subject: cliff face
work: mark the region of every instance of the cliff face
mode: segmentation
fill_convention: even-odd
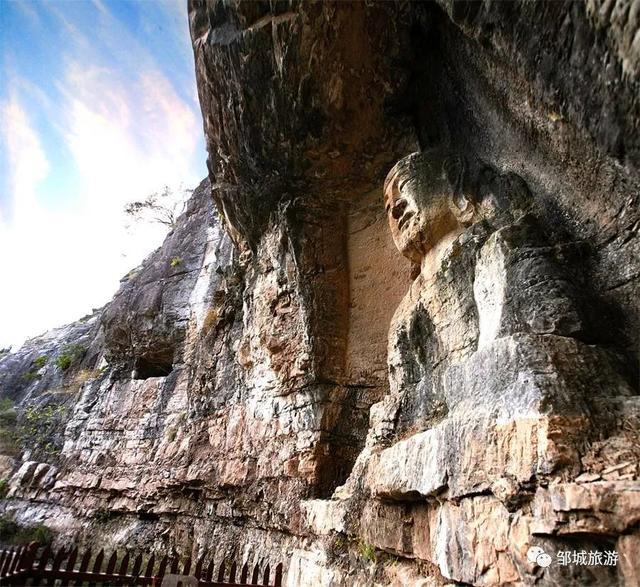
[[[284,559],[289,585],[420,584],[635,584],[638,579],[639,460],[638,343],[640,277],[638,13],[623,2],[588,3],[472,2],[405,3],[191,2],[189,15],[210,172],[163,246],[126,277],[113,301],[91,318],[29,342],[19,352],[0,359],[2,395],[16,401],[26,454],[16,446],[2,463],[10,489],[3,508],[24,523],[39,520],[79,540],[175,549],[184,554],[215,543],[220,554]],[[558,551],[618,552],[618,565],[560,564]],[[47,438],[29,436],[27,425],[45,418]],[[529,553],[536,546],[553,558],[550,566]],[[450,186],[453,201],[439,205]]]

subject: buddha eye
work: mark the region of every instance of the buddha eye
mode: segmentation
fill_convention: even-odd
[[[402,179],[404,180],[400,180],[398,184],[398,191],[402,191],[402,190],[405,185],[409,180],[407,179]]]

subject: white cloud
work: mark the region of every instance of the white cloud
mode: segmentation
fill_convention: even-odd
[[[11,173],[8,184],[13,196],[14,204],[16,213],[23,213],[35,204],[35,191],[38,185],[47,175],[49,168],[49,164],[36,133],[32,127],[27,114],[16,96],[14,92],[0,106],[0,126],[5,145],[8,167]]]
[[[193,184],[200,179],[197,175],[200,170],[192,169],[199,130],[195,112],[178,97],[169,81],[156,71],[144,71],[132,80],[119,80],[116,72],[103,68],[88,68],[78,63],[70,62],[63,83],[66,100],[63,109],[67,113],[64,139],[75,161],[82,191],[88,195],[86,202],[93,212],[119,215],[126,202],[160,190],[165,184],[176,188],[180,183]]]
[[[0,310],[2,314],[0,337],[0,347],[18,338],[24,333],[36,328],[45,315],[41,302],[31,309],[25,303],[36,290],[43,292],[42,283],[37,283],[38,267],[38,245],[37,240],[38,228],[44,221],[45,214],[38,204],[36,197],[36,190],[41,181],[46,178],[50,166],[38,137],[24,108],[14,92],[0,106],[0,126],[10,175],[7,184],[12,195],[11,210],[0,226],[0,249],[3,253],[2,270],[4,277],[0,291]]]
[[[177,186],[183,181],[194,184],[198,179],[191,167],[195,139],[187,132],[196,124],[172,97],[157,95],[159,110],[145,116],[142,112],[146,98],[139,103],[121,87],[103,88],[101,82],[108,78],[108,72],[94,72],[86,78],[83,89],[74,85],[77,81],[72,67],[67,78],[69,121],[65,137],[78,169],[79,205],[70,211],[52,211],[42,206],[36,196],[37,186],[46,177],[49,166],[35,130],[30,126],[24,107],[15,99],[2,107],[3,128],[12,174],[10,182],[13,199],[12,224],[3,226],[0,233],[0,248],[3,252],[3,286],[0,290],[0,347],[77,318],[108,301],[117,288],[118,279],[162,241],[163,228],[151,225],[137,226],[133,235],[126,234],[122,210],[126,202],[160,189],[165,184]],[[137,124],[145,124],[144,140],[139,140]]]
[[[40,205],[36,197],[37,186],[46,176],[49,166],[35,131],[30,127],[23,107],[15,99],[3,108],[4,132],[9,148],[14,214],[11,226],[1,229],[0,248],[4,253],[4,285],[0,292],[0,347],[77,318],[108,301],[116,290],[119,278],[161,242],[165,230],[157,225],[138,225],[132,234],[126,233],[123,209],[126,202],[142,197],[167,185],[177,189],[179,185],[195,186],[204,172],[193,164],[200,129],[194,111],[178,97],[169,81],[156,71],[147,71],[127,83],[107,68],[92,68],[70,61],[61,84],[64,100],[62,111],[68,113],[57,124],[77,168],[77,206],[71,210],[53,212]]]
[[[79,65],[70,64],[66,80],[69,102],[65,109],[69,114],[68,131],[65,136],[66,143],[73,156],[80,175],[79,179],[83,192],[91,195],[86,201],[88,218],[99,218],[102,226],[109,226],[103,238],[113,244],[113,235],[118,233],[121,246],[102,253],[106,257],[118,256],[118,261],[122,263],[121,252],[128,251],[128,264],[150,248],[149,243],[158,244],[159,227],[137,226],[134,235],[124,234],[122,212],[125,203],[162,189],[165,184],[177,189],[181,184],[194,185],[201,179],[198,175],[203,171],[193,169],[198,129],[195,113],[177,97],[170,83],[157,72],[146,72],[129,82],[115,82],[115,73],[102,70],[80,72]]]
[[[6,149],[11,213],[0,218],[0,249],[2,253],[2,280],[0,288],[0,348],[68,322],[109,301],[117,288],[119,279],[160,243],[165,230],[158,225],[137,225],[131,234],[125,230],[124,204],[169,186],[194,187],[206,172],[199,110],[190,90],[184,97],[176,90],[176,79],[186,79],[182,71],[172,81],[162,74],[149,49],[122,26],[99,0],[95,0],[95,22],[91,23],[90,42],[81,19],[70,4],[41,4],[58,22],[65,34],[63,47],[56,47],[60,69],[50,75],[56,82],[57,93],[33,80],[11,74],[9,99],[1,105],[2,134]],[[59,176],[72,186],[64,201],[41,200],[44,187]],[[136,4],[150,19],[157,11],[184,11],[183,3]],[[180,52],[189,43],[183,14],[182,29],[166,31]],[[35,111],[49,123],[45,142],[28,115]],[[47,153],[45,149],[57,140],[61,152]],[[60,161],[68,151],[69,160]]]

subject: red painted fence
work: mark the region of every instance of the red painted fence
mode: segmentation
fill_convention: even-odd
[[[213,559],[203,555],[192,566],[192,561],[188,558],[181,562],[178,558],[165,556],[158,559],[152,554],[143,566],[143,555],[139,553],[133,561],[127,552],[118,563],[118,552],[112,553],[105,565],[106,557],[102,549],[94,557],[90,548],[80,555],[77,548],[54,551],[47,547],[41,550],[36,542],[28,546],[0,551],[0,585],[54,585],[59,579],[62,587],[80,587],[87,583],[89,587],[106,584],[116,586],[127,585],[160,587],[163,577],[168,574],[191,576],[197,578],[199,587],[214,587],[259,585],[273,587],[282,586],[283,566],[281,562],[273,570],[268,564],[261,566],[258,562],[252,567],[246,562],[240,569],[235,562],[223,561],[216,567]]]

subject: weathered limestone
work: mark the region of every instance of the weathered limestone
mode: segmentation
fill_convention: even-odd
[[[533,568],[523,555],[536,534],[549,537],[585,533],[606,536],[625,532],[635,520],[634,482],[620,482],[604,487],[560,482],[580,474],[582,448],[598,423],[593,418],[593,400],[608,398],[611,407],[634,393],[614,354],[574,338],[587,332],[576,291],[568,277],[564,276],[554,248],[545,244],[533,218],[523,214],[528,190],[514,178],[505,178],[502,185],[517,186],[512,209],[491,192],[486,202],[477,180],[470,179],[461,158],[436,150],[404,159],[392,169],[385,185],[385,204],[394,239],[400,251],[421,269],[391,322],[389,347],[390,395],[372,414],[370,436],[349,480],[324,507],[316,501],[307,504],[307,519],[314,533],[355,532],[380,549],[434,563],[445,578],[481,585],[512,583],[543,576],[546,570]],[[526,531],[511,531],[534,503]],[[599,516],[600,498],[606,491],[612,515]],[[554,522],[562,510],[573,513],[574,525]],[[629,460],[609,467],[607,473],[636,468]],[[348,517],[349,502],[363,513],[356,522]],[[355,499],[363,492],[380,501],[362,505]],[[548,490],[535,486],[552,482]],[[492,497],[474,497],[489,492]]]
[[[16,428],[45,429],[0,461],[10,488],[2,510],[22,523],[45,522],[68,540],[195,554],[215,544],[221,557],[284,560],[288,585],[530,585],[636,585],[640,419],[637,372],[640,276],[637,65],[633,40],[637,13],[620,2],[471,2],[447,0],[431,3],[226,2],[191,0],[188,8],[210,173],[163,246],[125,279],[111,304],[87,319],[31,341],[19,352],[0,356],[0,392],[16,400]],[[620,554],[618,566],[559,565],[556,552],[615,550]],[[83,357],[64,373],[54,365],[65,344],[85,346]],[[549,568],[527,560],[532,545],[553,557]]]

